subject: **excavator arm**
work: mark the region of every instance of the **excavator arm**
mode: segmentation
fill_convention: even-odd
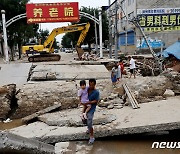
[[[78,54],[79,59],[81,59],[82,55],[83,55],[84,51],[81,47],[81,45],[83,42],[88,32],[90,27],[90,23],[87,23],[85,26],[85,27],[82,31],[79,38],[76,46],[76,50]]]
[[[69,25],[71,26],[62,27],[54,29],[51,33],[47,38],[43,45],[45,50],[46,49],[48,50],[46,51],[52,52],[52,50],[51,50],[56,36],[60,34],[69,32],[82,31],[78,40],[77,46],[80,47],[86,36],[90,26],[90,23],[82,23],[84,24]]]

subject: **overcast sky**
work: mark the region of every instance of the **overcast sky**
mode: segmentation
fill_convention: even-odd
[[[109,1],[110,0],[30,0],[30,3],[46,3],[61,2],[79,2],[79,7],[83,6],[87,7],[91,6],[89,7],[97,8],[103,6],[107,6]],[[42,23],[40,24],[40,28],[45,30],[46,29],[47,29],[51,32],[54,28],[65,26],[69,25],[68,24],[68,23],[63,22],[65,23]],[[57,36],[56,39],[60,42],[63,35],[62,33],[61,35]]]

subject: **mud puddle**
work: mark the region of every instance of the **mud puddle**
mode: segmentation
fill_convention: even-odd
[[[12,120],[12,121],[7,123],[1,122],[0,123],[0,130],[3,130],[15,128],[23,125],[22,121],[20,120],[22,119],[14,119],[16,120]]]

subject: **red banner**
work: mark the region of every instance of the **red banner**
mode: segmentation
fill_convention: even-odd
[[[65,2],[61,3],[39,3],[31,4],[33,3],[27,4],[26,5],[26,9],[27,23],[37,23],[54,22],[74,22],[79,21],[79,11],[78,2],[70,2],[64,3]]]

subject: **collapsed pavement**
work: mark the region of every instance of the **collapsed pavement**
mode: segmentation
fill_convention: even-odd
[[[24,137],[9,133],[4,131],[0,131],[0,154],[1,152],[4,153],[24,153],[35,154],[39,153],[44,154],[54,154],[55,152],[54,146],[47,144],[44,143],[36,140],[25,138]]]
[[[95,138],[103,137],[119,135],[128,134],[135,134],[151,132],[162,131],[167,131],[176,129],[180,129],[180,115],[178,111],[180,105],[179,101],[180,97],[171,97],[166,100],[159,101],[150,103],[146,103],[140,104],[140,109],[132,109],[131,107],[127,106],[120,109],[113,109],[97,108],[95,115],[95,119],[98,119],[105,115],[108,120],[108,116],[115,116],[116,118],[106,123],[99,122],[94,125],[95,133]],[[70,109],[72,110],[63,111],[63,113],[59,112],[44,115],[39,117],[40,122],[36,122],[16,128],[9,130],[9,132],[18,135],[28,138],[35,139],[47,143],[57,143],[63,141],[79,140],[88,139],[89,136],[86,133],[86,127],[81,125],[74,125],[73,120],[74,119],[80,119],[79,115],[80,111],[79,109]],[[62,118],[60,118],[58,123],[58,115],[67,118],[63,119],[67,122],[63,122]],[[73,125],[68,125],[69,121],[72,121]],[[52,121],[53,118],[55,118],[55,122]],[[75,117],[72,119],[72,115]]]

